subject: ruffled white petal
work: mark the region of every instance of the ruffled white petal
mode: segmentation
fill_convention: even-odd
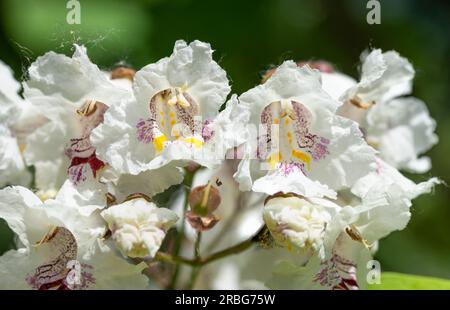
[[[148,65],[136,73],[134,86],[136,97],[139,103],[147,106],[151,98],[157,93],[161,91],[172,87],[179,88],[184,88],[200,106],[201,114],[204,120],[214,117],[217,114],[220,107],[225,101],[230,89],[225,71],[212,59],[212,55],[213,51],[208,43],[198,41],[194,41],[188,45],[185,41],[180,40],[175,43],[173,53],[170,57],[162,59],[156,63]]]
[[[412,88],[412,79],[414,78],[415,72],[412,66],[408,60],[402,57],[396,51],[390,51],[383,53],[381,50],[377,49],[369,53],[363,60],[361,71],[361,78],[359,83],[347,91],[344,97],[351,98],[357,96],[365,103],[373,101],[377,103],[385,102],[396,97],[410,93]]]
[[[359,178],[374,170],[375,157],[376,151],[366,143],[356,122],[337,116],[332,119],[331,124],[326,125],[322,124],[323,128],[317,130],[317,134],[327,137],[330,141],[328,148],[330,155],[318,161],[311,164],[311,170],[309,176],[312,180],[316,180],[326,185],[335,190],[351,187]]]
[[[292,61],[285,61],[277,70],[264,84],[255,87],[239,96],[239,103],[242,109],[250,111],[250,115],[249,122],[253,124],[259,124],[262,111],[267,106],[273,102],[279,101],[284,99],[297,101],[307,106],[316,119],[326,118],[335,111],[340,104],[338,101],[333,100],[321,89],[320,78],[320,72],[312,69],[307,65],[300,68]]]
[[[3,218],[11,229],[18,237],[23,246],[28,247],[30,244],[29,236],[27,234],[27,229],[31,228],[27,226],[26,220],[25,218],[28,208],[41,205],[42,203],[38,197],[34,195],[31,191],[21,186],[15,187],[8,187],[0,191],[0,218]]]
[[[116,102],[119,96],[126,96],[127,92],[114,86],[94,64],[88,59],[86,48],[82,46],[75,45],[75,51],[72,57],[68,57],[64,55],[50,52],[38,58],[29,68],[29,79],[24,83],[25,93],[25,97],[32,98],[36,96],[57,97],[59,96],[67,100],[69,105],[71,102],[74,109],[78,108],[77,104],[84,100],[89,99],[100,101],[108,105],[112,102]],[[36,102],[44,108],[48,107],[44,100]],[[62,104],[55,101],[57,106]]]
[[[270,171],[264,176],[256,180],[253,185],[252,190],[258,192],[265,193],[269,195],[272,195],[279,192],[288,193],[296,193],[308,197],[328,197],[333,199],[336,198],[336,193],[325,185],[322,184],[307,177],[299,170],[286,174],[282,171],[278,169]]]
[[[421,153],[425,152],[438,142],[438,138],[434,132],[436,127],[436,123],[430,116],[425,104],[414,97],[396,99],[373,107],[369,112],[367,116],[367,140],[371,143],[375,144],[380,153],[380,157],[390,164],[397,168],[411,171],[421,173],[428,171],[431,165],[429,159],[418,157]]]
[[[90,139],[92,143],[96,148],[96,153],[99,158],[109,164],[119,173],[131,174],[135,175],[143,171],[153,168],[150,163],[154,159],[155,151],[152,144],[141,143],[138,139],[136,125],[143,116],[148,114],[148,106],[139,105],[136,101],[124,101],[119,104],[111,107],[107,111],[104,116],[104,122],[92,131]]]
[[[378,240],[386,236],[393,231],[404,229],[409,221],[411,214],[410,215],[411,200],[423,194],[431,192],[434,186],[440,183],[439,179],[435,178],[416,184],[405,177],[394,168],[379,159],[377,171],[370,174],[360,179],[351,190],[357,196],[361,198],[361,205],[355,209],[360,212],[358,221],[355,223],[363,234],[365,238],[371,242]]]

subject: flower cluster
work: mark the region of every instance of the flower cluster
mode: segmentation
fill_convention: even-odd
[[[380,239],[408,224],[412,199],[431,190],[441,181],[435,177],[416,185],[398,170],[424,174],[431,166],[430,159],[421,155],[437,143],[435,124],[423,102],[407,95],[411,93],[414,70],[411,64],[397,53],[374,50],[363,54],[359,81],[334,70],[331,64],[287,61],[267,72],[259,85],[239,95],[230,95],[231,88],[226,73],[214,59],[209,43],[176,41],[172,54],[137,71],[123,66],[104,72],[89,60],[85,47],[76,45],[73,57],[50,52],[36,59],[29,68],[26,80],[19,84],[8,67],[0,61],[0,189],[0,216],[17,236],[16,247],[0,256],[0,287],[31,289],[192,288],[296,288],[357,289],[365,286],[363,272]],[[195,265],[190,279],[179,275],[179,264]]]

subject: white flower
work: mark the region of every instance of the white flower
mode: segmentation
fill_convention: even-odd
[[[376,49],[367,54],[362,55],[363,61],[361,69],[361,78],[359,82],[351,88],[346,91],[345,98],[354,100],[363,106],[386,102],[394,98],[410,93],[412,89],[412,82],[415,72],[412,66],[408,60],[402,57],[396,51],[390,51],[383,53],[380,49]]]
[[[291,258],[280,261],[273,266],[272,275],[265,284],[270,289],[303,289],[326,290],[354,290],[359,289],[361,284],[366,284],[365,275],[358,271],[358,267],[365,268],[367,263],[371,258],[368,251],[363,248],[360,244],[353,240],[345,234],[341,234],[336,241],[333,253],[328,260],[322,260],[317,256],[312,258],[305,264],[299,264]]]
[[[97,211],[85,214],[69,199],[65,200],[62,196],[55,200],[48,200],[43,204],[37,196],[27,189],[22,187],[9,187],[0,191],[0,215],[18,237],[17,250],[11,250],[0,257],[0,276],[2,280],[0,286],[10,289],[110,289],[124,286],[138,288],[144,288],[147,284],[146,278],[140,273],[144,266],[129,264],[103,243],[102,239],[106,231],[106,225]]]
[[[263,216],[266,224],[277,243],[290,249],[310,250],[319,250],[323,242],[323,236],[327,226],[332,218],[332,212],[340,208],[330,203],[317,204],[327,200],[319,199],[314,203],[305,199],[295,196],[291,197],[275,197],[270,199],[266,204],[263,211]],[[332,209],[328,210],[331,204]]]
[[[241,190],[252,190],[266,193],[271,195],[280,191],[285,193],[292,192],[307,197],[335,197],[335,191],[350,186],[360,177],[368,173],[374,160],[374,150],[365,143],[356,123],[335,115],[339,102],[332,99],[322,90],[320,82],[320,73],[306,66],[299,68],[293,61],[287,61],[280,66],[267,82],[248,91],[240,96],[237,108],[241,114],[246,116],[248,122],[257,126],[261,124],[266,125],[267,133],[258,137],[258,144],[255,148],[251,146],[252,141],[248,141],[245,154],[236,176],[241,185]],[[267,148],[275,139],[278,144],[278,149]],[[260,162],[265,163],[269,171],[262,171]],[[278,124],[278,131],[271,132]],[[246,138],[255,140],[255,136]],[[250,159],[258,157],[259,161]]]
[[[322,242],[323,252],[319,252],[307,260],[307,264],[299,263],[292,259],[285,259],[274,266],[272,278],[268,281],[267,286],[271,288],[286,289],[298,288],[329,289],[354,289],[365,286],[365,282],[363,270],[367,270],[366,266],[371,257],[374,246],[381,239],[395,231],[404,229],[409,221],[410,217],[411,200],[422,194],[430,192],[434,185],[441,183],[438,179],[434,178],[418,184],[414,183],[402,175],[394,168],[378,159],[376,171],[371,173],[357,181],[350,192],[338,198],[339,207],[328,222],[326,229],[322,235]]]
[[[164,208],[159,208],[153,203],[149,202],[143,198],[136,198],[111,207],[102,212],[102,216],[107,222],[112,233],[112,237],[123,254],[130,257],[153,257],[159,249],[168,229],[177,222],[178,216],[171,210]]]
[[[209,44],[198,41],[194,41],[188,45],[183,41],[177,41],[172,55],[153,64],[148,65],[136,73],[134,84],[135,100],[131,100],[109,110],[105,115],[105,123],[94,130],[91,139],[97,150],[98,156],[103,160],[108,162],[120,173],[136,174],[151,169],[156,169],[173,161],[180,161],[180,165],[191,159],[208,168],[221,163],[232,135],[229,130],[232,119],[233,102],[219,115],[219,108],[225,101],[230,89],[225,71],[212,59],[212,51]],[[223,149],[217,150],[218,143]]]
[[[331,83],[324,84],[324,89],[330,93],[342,93],[340,100],[344,103],[337,112],[341,115],[357,121],[366,135],[366,140],[380,152],[380,157],[395,167],[413,172],[422,173],[428,171],[431,166],[429,158],[425,157],[419,158],[419,155],[425,152],[437,143],[437,137],[434,133],[435,127],[435,122],[429,115],[425,104],[416,98],[398,98],[404,95],[410,94],[412,89],[412,82],[415,72],[409,61],[393,51],[383,53],[378,48],[365,56],[361,70],[361,80],[357,83],[338,83],[339,90],[334,89]],[[323,80],[327,79],[323,73]]]
[[[111,106],[116,104],[132,95],[131,91],[116,85],[108,79],[98,67],[90,62],[84,47],[75,45],[75,51],[72,57],[50,52],[38,58],[28,69],[29,78],[24,84],[24,96],[50,120],[29,136],[25,156],[28,163],[36,166],[37,180],[46,179],[42,175],[51,174],[56,184],[50,184],[57,189],[65,178],[59,176],[68,174],[71,180],[77,184],[97,175],[98,171],[106,165],[95,157],[95,149],[91,144],[89,139],[90,133],[103,119],[104,112]],[[48,167],[52,166],[49,172]]]

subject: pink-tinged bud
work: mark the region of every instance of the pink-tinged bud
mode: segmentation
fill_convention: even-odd
[[[189,196],[189,203],[192,213],[196,215],[204,217],[209,215],[217,209],[220,204],[221,200],[219,190],[210,183],[207,185],[197,187],[192,190]]]
[[[212,214],[202,217],[195,214],[191,211],[190,211],[186,214],[186,218],[189,223],[193,228],[199,232],[203,232],[211,229],[218,223],[219,219],[216,215]]]
[[[311,61],[309,62],[305,61],[301,61],[296,64],[300,67],[302,67],[307,64],[307,66],[308,64],[311,68],[316,69],[323,73],[333,73],[334,71],[334,69],[333,65],[325,61]]]
[[[302,67],[306,65],[306,64],[310,66],[311,68],[316,69],[323,73],[333,73],[334,69],[333,65],[325,61],[299,61],[301,62],[297,62],[297,66],[301,68]],[[276,67],[268,70],[263,74],[261,84],[263,84],[275,73],[277,68]]]
[[[111,71],[111,79],[128,79],[131,81],[133,81],[136,71],[133,69],[125,67],[119,67]]]
[[[276,71],[276,67],[274,68],[269,69],[262,75],[261,84],[264,84],[275,72]]]

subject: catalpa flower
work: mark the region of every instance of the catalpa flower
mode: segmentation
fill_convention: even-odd
[[[244,157],[235,176],[240,183],[242,190],[253,190],[271,195],[278,192],[298,194],[307,197],[335,197],[335,191],[345,187],[351,187],[357,179],[371,171],[371,164],[374,160],[374,150],[365,143],[356,123],[336,115],[339,102],[332,99],[322,90],[320,82],[320,73],[307,66],[300,68],[292,61],[287,61],[281,65],[265,83],[250,90],[240,96],[237,109],[246,117],[248,122],[255,126],[262,125],[265,130],[258,138],[256,147],[252,142],[256,137],[248,137]]]
[[[152,258],[159,249],[165,237],[167,230],[177,222],[178,218],[176,213],[166,208],[159,208],[153,203],[147,200],[146,196],[135,196],[121,204],[112,206],[101,213],[102,216],[107,222],[112,234],[112,238],[120,250],[124,255],[129,257]]]
[[[120,173],[137,174],[144,171],[161,167],[173,161],[183,163],[192,160],[202,165],[211,167],[220,163],[226,151],[234,139],[232,130],[228,130],[232,123],[231,114],[235,105],[231,104],[219,115],[219,109],[225,101],[230,89],[225,71],[212,59],[212,51],[209,44],[198,41],[194,41],[188,45],[183,41],[177,41],[171,56],[146,66],[136,73],[134,84],[134,92],[136,100],[131,100],[113,108],[106,112],[104,123],[94,130],[91,139],[96,148],[99,158],[109,163]]]
[[[41,290],[56,289],[60,290],[75,289],[110,289],[127,287],[132,288],[143,288],[148,285],[146,277],[140,273],[144,267],[140,265],[132,265],[119,256],[102,241],[107,229],[104,222],[96,210],[89,214],[83,214],[78,206],[71,204],[71,199],[66,200],[61,194],[56,200],[48,200],[44,203],[34,194],[26,188],[20,187],[9,187],[0,191],[0,217],[4,219],[11,229],[18,236],[17,250],[11,250],[0,257],[0,267],[1,285],[9,289],[37,289]]]
[[[276,198],[275,205],[264,211],[269,222],[268,226],[279,244],[289,249],[293,245],[305,249],[305,240],[312,244],[315,251],[307,260],[307,264],[299,264],[291,259],[280,262],[274,267],[272,279],[266,284],[271,288],[277,288],[356,289],[365,283],[363,274],[358,269],[367,270],[366,266],[371,257],[374,246],[378,241],[394,231],[404,229],[409,221],[410,217],[411,200],[422,194],[430,192],[436,184],[441,182],[436,178],[417,184],[404,177],[395,169],[377,158],[377,170],[358,180],[349,193],[340,196],[336,204],[324,199],[316,200],[315,214],[310,211],[311,205],[299,199],[295,204],[290,197],[282,197]],[[278,209],[274,216],[269,216],[274,207]],[[318,212],[328,210],[328,218]],[[307,205],[309,213],[302,209],[303,205]],[[291,216],[275,216],[284,212]],[[324,210],[323,205],[335,206]],[[275,220],[277,225],[271,225]]]
[[[323,88],[331,94],[341,94],[340,100],[344,103],[339,109],[339,114],[354,120],[358,122],[369,144],[379,150],[381,158],[395,167],[413,172],[422,173],[430,169],[431,163],[428,157],[418,157],[439,141],[434,133],[435,127],[435,122],[430,116],[424,103],[417,99],[410,97],[403,98],[399,96],[411,94],[412,82],[415,72],[409,61],[393,51],[383,53],[377,49],[366,55],[362,64],[360,81],[352,83],[350,79],[344,75],[337,73],[323,73],[321,78],[325,81],[333,81],[333,83],[324,83]]]
[[[29,78],[24,84],[24,96],[48,118],[48,122],[39,128],[29,137],[25,155],[28,163],[36,166],[37,180],[51,176],[54,188],[58,189],[67,176],[76,184],[80,183],[91,177],[96,177],[99,170],[106,165],[95,156],[95,148],[90,144],[89,136],[92,129],[102,122],[104,113],[108,107],[132,96],[131,90],[111,82],[99,68],[90,61],[84,47],[75,45],[75,51],[72,58],[63,55],[50,52],[38,58],[28,69]],[[44,173],[47,177],[41,177]]]

